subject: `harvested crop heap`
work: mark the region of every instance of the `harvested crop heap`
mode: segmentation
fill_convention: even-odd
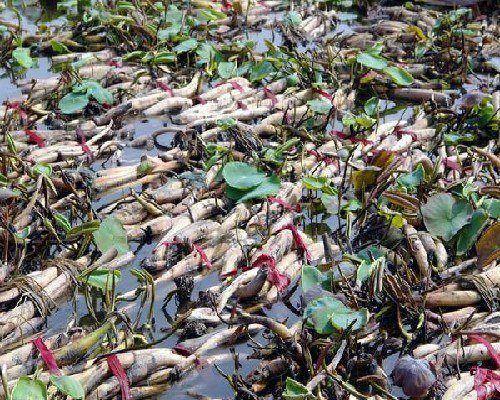
[[[500,41],[496,15],[489,1],[427,0],[420,2],[287,2],[271,0],[120,1],[60,3],[58,14],[66,23],[39,26],[35,33],[24,28],[22,7],[4,10],[0,60],[22,94],[5,100],[0,109],[0,330],[1,400],[180,398],[173,386],[197,399],[210,394],[211,381],[195,392],[183,383],[205,369],[217,370],[221,382],[239,399],[311,399],[382,398],[491,399],[500,397],[500,319],[498,295],[500,285],[499,84]],[[48,78],[17,78],[50,56],[52,72]]]

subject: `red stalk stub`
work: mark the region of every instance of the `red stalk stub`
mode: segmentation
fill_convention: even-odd
[[[54,375],[60,376],[62,375],[61,371],[58,366],[55,358],[53,353],[46,345],[43,341],[43,337],[39,337],[33,340],[33,344],[39,352],[44,362],[50,373]]]
[[[45,147],[45,143],[43,139],[33,130],[32,130],[27,129],[24,131],[31,141],[35,143],[41,148]]]
[[[289,285],[291,283],[291,279],[286,275],[280,272],[277,268],[275,259],[271,256],[267,254],[260,254],[252,264],[252,268],[260,268],[267,267],[267,279],[271,284],[277,288],[278,292],[282,293]]]
[[[161,82],[157,82],[157,87],[161,89],[166,92],[169,96],[173,97],[174,95],[172,89],[165,83]]]
[[[202,262],[208,269],[212,268],[212,264],[208,257],[202,248],[202,247],[196,244],[190,244],[191,252],[195,252],[199,254]],[[176,239],[172,240],[174,241],[166,241],[161,243],[161,246],[164,246],[169,247],[175,245],[182,245],[183,243]]]
[[[294,242],[299,251],[305,256],[307,262],[311,262],[311,257],[309,251],[296,226],[292,224],[287,224],[278,230],[278,232],[280,232],[284,230],[290,230],[292,233]]]
[[[265,87],[263,88],[265,97],[271,101],[271,108],[274,108],[278,102],[276,95],[269,89],[269,88]]]
[[[500,375],[494,371],[486,368],[478,367],[473,367],[471,372],[475,372],[474,383],[474,388],[476,391],[478,400],[489,400],[500,394]],[[497,369],[500,369],[500,355],[494,348],[489,341],[488,341],[481,336],[476,334],[471,334],[467,337],[473,341],[483,344],[486,348],[490,357],[494,362]]]
[[[300,203],[295,206],[293,206],[289,203],[282,199],[274,197],[268,197],[268,202],[278,204],[283,207],[283,209],[288,211],[295,212],[300,212],[301,210]]]
[[[132,400],[132,397],[129,383],[128,378],[124,369],[116,354],[112,354],[107,356],[106,358],[109,368],[112,373],[117,379],[119,383],[121,390],[121,400]]]
[[[245,91],[244,90],[241,85],[240,85],[236,82],[235,81],[231,81],[230,83],[233,89],[238,90],[241,92]]]

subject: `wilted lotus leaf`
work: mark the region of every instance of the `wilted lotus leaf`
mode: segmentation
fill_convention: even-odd
[[[425,360],[416,359],[410,356],[404,356],[396,362],[392,375],[394,380],[394,383],[402,388],[405,395],[411,397],[422,397],[426,395],[430,387],[435,383],[436,379],[435,375],[431,370],[428,362]]]

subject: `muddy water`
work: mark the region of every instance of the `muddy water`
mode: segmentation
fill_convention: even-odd
[[[173,386],[171,390],[162,395],[158,399],[191,399],[187,392],[196,393],[215,398],[232,397],[233,393],[229,386],[213,367],[202,363],[198,370]],[[75,299],[62,306],[48,318],[46,336],[66,330],[68,326],[81,324],[87,315],[87,307],[82,294],[76,294]],[[16,84],[16,79],[33,79],[54,76],[49,59],[39,58],[36,66],[28,70],[25,75],[14,78],[8,71],[0,70],[0,102],[17,100],[22,95]],[[163,335],[162,331],[169,326],[165,314],[175,316],[178,307],[174,300],[170,301],[167,306],[163,307],[164,298],[174,289],[173,282],[156,286],[155,319],[150,333],[154,339]],[[19,8],[23,18],[23,29],[30,33],[35,33],[37,25],[44,24],[53,29],[64,22],[54,10],[41,12],[35,7]],[[140,246],[136,243],[132,243],[131,248],[136,254],[135,260],[121,270],[122,278],[117,286],[117,291],[123,293],[137,288],[137,281],[130,271],[141,266],[141,261],[151,254],[154,243]],[[159,150],[154,147],[150,149],[136,149],[124,142],[120,160],[97,160],[90,167],[93,171],[113,167],[118,163],[122,165],[137,164],[143,154],[157,156]],[[331,232],[338,228],[338,220],[334,217],[326,217],[320,214],[306,215],[304,229],[313,236],[320,235],[326,231]],[[167,125],[168,121],[159,119],[125,121],[134,125],[134,137],[151,135],[155,131]],[[256,51],[265,51],[267,40],[277,45],[282,45],[282,37],[273,30],[265,29],[259,32],[250,32],[247,39],[257,42]],[[253,352],[249,344],[241,344],[235,348],[242,366],[239,372],[244,375],[253,369],[257,362],[247,358]],[[226,374],[234,372],[234,362],[230,352],[222,348],[206,355],[210,357],[219,355],[216,362]],[[287,320],[289,324],[294,322],[299,318],[285,304],[279,303],[266,312],[280,320]],[[219,283],[218,275],[214,273],[208,275],[196,284],[193,293],[192,300],[196,300],[198,293]],[[387,111],[381,122],[408,117],[411,109],[399,109],[392,103],[386,103]],[[351,24],[355,23],[356,15],[348,12],[342,12],[335,34],[352,32]],[[117,192],[95,202],[94,208],[98,209],[104,205],[108,204],[125,193]],[[15,14],[8,8],[0,13],[0,20],[16,21]],[[290,300],[291,305],[298,307],[301,296],[297,290]],[[176,344],[177,338],[173,336],[161,345],[171,347]],[[171,138],[164,134],[160,142],[164,145],[168,145]],[[130,303],[131,319],[135,318],[136,309]],[[256,336],[257,341],[264,342],[263,338]]]

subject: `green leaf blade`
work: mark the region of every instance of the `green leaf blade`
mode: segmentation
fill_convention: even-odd
[[[108,217],[101,222],[99,228],[92,233],[97,247],[103,253],[114,247],[117,251],[119,255],[123,255],[129,251],[126,232],[121,222],[115,217]]]
[[[428,199],[427,203],[422,206],[421,210],[426,228],[434,236],[441,237],[446,241],[451,240],[456,233],[468,222],[472,213],[472,209],[469,203],[464,200],[455,198],[451,195],[446,193],[441,193],[434,195]]]
[[[59,376],[51,375],[50,378],[51,383],[57,387],[59,391],[75,400],[83,400],[85,397],[85,392],[82,385],[79,381],[74,378],[70,376]]]
[[[393,81],[395,83],[398,85],[403,86],[407,86],[411,85],[414,81],[414,79],[412,75],[408,72],[400,67],[391,66],[383,69],[383,72],[389,76]]]
[[[17,382],[12,391],[11,400],[47,400],[47,390],[45,385],[42,381],[23,376],[19,378]]]
[[[222,174],[227,184],[235,189],[244,190],[253,188],[261,184],[265,178],[265,173],[258,171],[255,167],[243,162],[236,161],[227,163],[222,170]]]
[[[68,115],[74,114],[83,110],[87,105],[89,100],[87,94],[75,93],[69,93],[62,98],[59,102],[58,106],[63,114]]]

